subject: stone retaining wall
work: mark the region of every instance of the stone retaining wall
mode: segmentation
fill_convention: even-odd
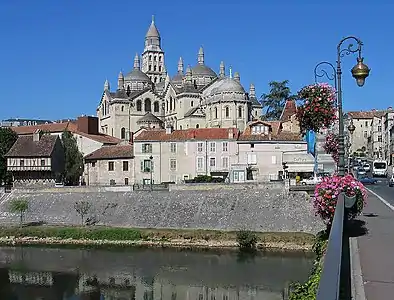
[[[9,202],[16,198],[26,198],[30,204],[29,211],[26,216],[26,221],[42,221],[54,224],[64,224],[75,225],[80,224],[81,220],[74,208],[75,201],[87,201],[93,204],[91,215],[98,215],[102,224],[112,226],[154,228],[174,228],[197,229],[230,230],[246,229],[264,232],[301,232],[316,233],[322,229],[323,225],[318,218],[314,216],[310,197],[305,193],[288,193],[281,187],[273,187],[269,188],[256,185],[238,185],[232,190],[228,184],[221,187],[217,185],[215,190],[153,191],[115,192],[103,187],[99,188],[86,187],[64,188],[51,188],[39,190],[14,190],[11,195],[0,203],[0,224],[17,222],[19,217],[8,212]],[[107,203],[118,203],[117,208],[107,210],[106,216],[99,216]]]

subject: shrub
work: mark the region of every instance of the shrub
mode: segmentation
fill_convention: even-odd
[[[27,200],[25,199],[15,199],[11,201],[9,209],[11,213],[18,213],[20,218],[20,227],[22,227],[25,214],[28,209],[29,205]]]
[[[257,236],[254,232],[247,230],[241,230],[236,233],[236,240],[240,249],[243,250],[252,250],[256,248],[256,245],[258,240]]]

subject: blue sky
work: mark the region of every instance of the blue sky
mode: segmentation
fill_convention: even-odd
[[[394,27],[394,5],[387,0],[364,1],[344,0],[319,1],[299,0],[266,1],[204,0],[187,2],[178,0],[160,1],[42,0],[0,0],[0,36],[2,41],[0,49],[1,101],[0,119],[16,117],[50,119],[73,118],[83,114],[94,115],[100,98],[105,78],[115,89],[117,76],[120,70],[126,72],[132,69],[135,53],[143,50],[144,38],[153,14],[161,35],[167,69],[171,75],[175,74],[179,56],[183,57],[186,64],[196,65],[199,46],[204,46],[206,63],[218,72],[220,60],[224,60],[227,66],[240,73],[242,83],[247,89],[252,81],[256,85],[257,95],[268,92],[268,82],[288,79],[293,93],[314,81],[313,68],[319,61],[326,60],[335,63],[337,43],[348,34],[357,36],[364,41],[363,55],[366,63],[371,69],[371,74],[363,88],[358,88],[349,72],[356,61],[356,56],[348,56],[343,59],[343,93],[345,110],[383,109],[394,105],[393,91],[394,67],[393,41],[389,38]]]

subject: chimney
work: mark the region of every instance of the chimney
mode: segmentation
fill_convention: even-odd
[[[33,141],[36,142],[40,141],[40,139],[42,135],[42,131],[39,129],[37,129],[33,134]]]
[[[172,134],[173,131],[173,127],[171,125],[167,125],[166,130],[166,134]]]
[[[388,109],[389,110],[391,111],[393,109],[392,106],[389,106]]]
[[[234,133],[233,128],[229,128],[228,131],[228,137],[229,139],[233,139],[234,137]]]
[[[77,120],[77,126],[78,130],[84,133],[88,134],[97,135],[99,132],[98,118],[96,117],[94,117],[82,115],[83,116],[78,117]]]

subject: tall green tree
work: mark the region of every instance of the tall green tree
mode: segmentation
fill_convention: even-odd
[[[296,99],[296,95],[292,95],[290,88],[288,87],[289,81],[285,80],[283,81],[271,81],[269,84],[270,92],[267,94],[262,94],[260,101],[263,107],[264,115],[263,113],[262,119],[267,120],[278,120],[280,117],[284,107],[286,100],[292,99]]]
[[[4,156],[10,149],[17,139],[18,137],[17,135],[12,129],[8,128],[0,128],[0,183],[9,181],[11,177],[11,175],[7,170],[7,162],[5,157]]]
[[[67,185],[78,185],[80,176],[83,174],[83,155],[79,150],[77,145],[77,141],[70,131],[64,131],[62,134],[62,139],[63,145],[65,152],[65,168],[63,176],[64,182]]]

